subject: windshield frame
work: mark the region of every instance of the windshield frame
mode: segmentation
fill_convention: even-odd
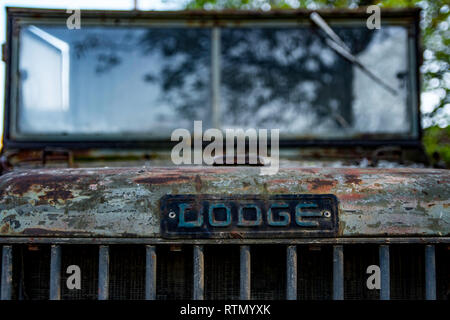
[[[20,28],[25,25],[34,25],[65,24],[68,15],[65,10],[16,8],[7,8],[7,28],[5,102],[3,145],[8,148],[42,148],[49,147],[74,148],[95,148],[104,147],[135,148],[162,147],[173,145],[169,137],[163,139],[149,136],[145,134],[125,137],[119,134],[104,134],[100,135],[82,134],[61,135],[55,134],[26,134],[18,132],[16,124],[18,109],[17,97],[18,89],[18,81],[17,77]],[[212,34],[215,26],[219,27],[236,26],[240,27],[257,26],[301,26],[314,24],[309,20],[310,10],[288,10],[264,12],[228,11],[173,11],[169,12],[157,11],[128,11],[82,10],[82,25],[99,26],[103,25],[120,26],[161,26],[204,27],[211,28]],[[420,76],[419,72],[420,60],[419,27],[420,9],[382,9],[382,24],[405,26],[408,32],[408,49],[410,75],[408,79],[411,90],[408,94],[407,111],[410,115],[411,123],[411,130],[406,137],[399,134],[379,136],[367,133],[356,139],[349,138],[339,139],[301,139],[294,137],[280,137],[280,147],[301,146],[380,145],[420,145],[422,131],[420,119]],[[333,24],[365,25],[368,15],[363,7],[359,9],[316,10],[333,28]],[[221,89],[213,85],[212,92]],[[211,107],[214,111],[214,98],[211,97],[212,103]],[[213,56],[211,64],[215,63]]]

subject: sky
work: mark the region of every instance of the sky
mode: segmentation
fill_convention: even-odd
[[[4,43],[6,34],[6,7],[10,6],[21,7],[31,7],[69,9],[98,9],[121,10],[130,10],[134,8],[134,0],[0,0],[0,43]],[[143,10],[178,10],[183,8],[187,0],[136,0],[138,5],[138,9]],[[427,112],[433,110],[434,106],[439,102],[439,98],[437,94],[432,92],[422,93],[421,102],[421,110]],[[0,100],[3,106],[4,96],[4,78],[5,66],[3,62],[0,62]],[[3,132],[3,116],[0,119],[0,131]]]

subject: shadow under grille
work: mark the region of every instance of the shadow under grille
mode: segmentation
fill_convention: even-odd
[[[187,299],[191,299],[192,295],[192,284],[193,280],[192,275],[193,271],[192,256],[192,246],[158,246],[157,253],[157,258],[156,289],[156,298],[162,300]]]
[[[98,248],[95,246],[63,246],[62,251],[61,276],[61,291],[63,300],[93,300],[97,299],[98,283]],[[68,267],[72,265],[79,266],[81,271],[81,289],[69,289],[66,284],[70,275],[66,272]]]
[[[378,265],[378,246],[374,245],[355,245],[353,246],[349,246],[345,248],[344,283],[345,288],[344,293],[346,300],[369,300],[380,299],[379,290],[369,290],[366,282],[368,278],[367,270],[368,266],[374,265]],[[391,284],[392,282],[392,274],[391,276]]]
[[[298,246],[298,280],[297,284],[298,298],[302,300],[328,300],[332,298],[333,261],[332,250],[332,246]]]
[[[224,246],[209,246],[205,247],[205,297],[209,300],[223,300],[228,299],[235,300],[239,299],[239,280],[240,274],[239,265],[240,261],[239,250],[239,246],[233,245],[228,245]]]
[[[392,245],[391,250],[391,299],[396,300],[406,299],[419,300],[425,299],[425,286],[424,253],[423,246],[412,245],[408,246]]]

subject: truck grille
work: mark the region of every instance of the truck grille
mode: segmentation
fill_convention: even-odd
[[[23,244],[4,244],[2,250],[1,279],[1,299],[28,299],[32,300],[47,299],[118,299],[123,300],[150,299],[291,299],[450,299],[449,250],[448,244],[356,244],[332,245],[328,244],[270,245],[261,244],[249,245],[178,245],[170,244],[148,245],[127,245]],[[81,270],[81,289],[68,289],[66,285],[68,275],[65,270],[71,265],[78,265]],[[366,283],[369,276],[366,272],[369,265],[379,265],[381,269],[381,289],[368,289]]]

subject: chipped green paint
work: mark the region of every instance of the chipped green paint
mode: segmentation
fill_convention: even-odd
[[[313,168],[283,168],[274,176],[260,176],[258,168],[244,167],[170,167],[166,168],[149,167],[145,168],[49,169],[13,171],[0,177],[0,236],[24,236],[29,237],[52,236],[77,237],[139,237],[160,238],[159,228],[160,222],[159,199],[166,194],[221,194],[226,195],[257,194],[262,196],[272,194],[335,194],[339,200],[339,237],[450,236],[450,174],[447,170],[399,168],[395,169]]]

